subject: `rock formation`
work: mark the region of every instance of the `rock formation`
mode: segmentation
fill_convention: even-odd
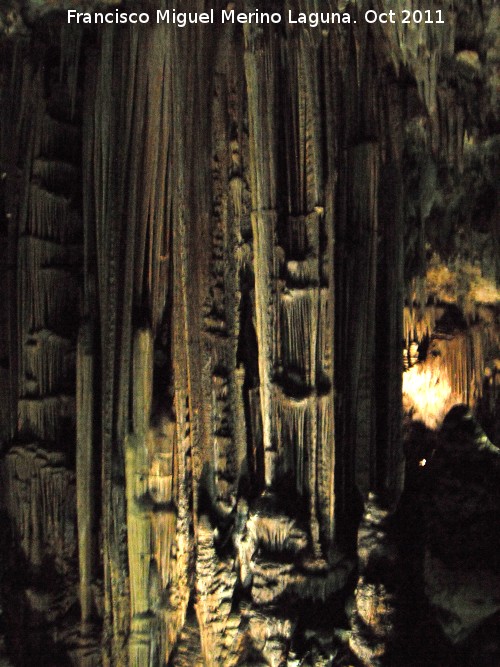
[[[433,22],[420,20],[429,4],[414,0],[410,23],[367,22],[371,3],[302,0],[267,3],[274,13],[344,12],[350,21],[312,26],[287,22],[190,24],[185,27],[153,20],[161,3],[125,3],[119,11],[145,11],[153,18],[145,25],[82,25],[67,21],[66,9],[112,11],[117,3],[7,1],[0,8],[0,556],[0,657],[17,665],[138,667],[159,666],[438,665],[477,665],[500,659],[500,648],[492,640],[484,650],[477,644],[498,628],[498,516],[498,450],[457,404],[468,404],[492,441],[498,443],[500,394],[498,124],[498,10],[491,1],[432,2]],[[252,3],[214,4],[187,0],[167,5],[178,11],[254,11]],[[437,652],[414,661],[409,645],[432,638]],[[406,4],[379,0],[375,10],[404,12]],[[404,559],[409,544],[417,545],[411,558]],[[422,622],[424,607],[434,620]]]

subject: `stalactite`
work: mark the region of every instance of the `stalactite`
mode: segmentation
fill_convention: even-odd
[[[426,359],[403,373],[403,389],[405,408],[416,419],[421,419],[431,428],[438,427],[453,405],[466,404],[475,407],[483,396],[485,380],[489,366],[498,349],[498,332],[492,327],[479,324],[474,326],[467,332],[456,332],[445,335],[436,333],[432,336]]]
[[[349,173],[353,174],[351,207],[347,215],[346,241],[356,245],[356,260],[351,256],[345,269],[346,295],[347,321],[355,321],[356,326],[350,337],[344,340],[348,347],[349,376],[347,383],[349,400],[348,427],[355,449],[354,463],[356,484],[362,494],[366,494],[372,485],[375,453],[375,397],[374,393],[375,323],[377,248],[376,242],[378,223],[377,201],[378,177],[378,163],[377,146],[373,144],[362,144],[350,150],[348,158]]]
[[[65,431],[65,426],[61,419],[74,420],[75,408],[75,400],[73,396],[61,394],[54,396],[47,396],[40,398],[21,398],[18,402],[18,428],[19,432],[42,440],[46,439],[56,442],[60,442]]]
[[[249,28],[246,32],[245,71],[248,93],[248,111],[249,121],[252,210],[251,219],[252,223],[256,310],[256,331],[259,350],[259,370],[264,456],[264,472],[266,486],[271,487],[274,481],[276,453],[273,446],[271,416],[272,412],[271,397],[271,385],[277,357],[273,344],[278,321],[277,302],[277,289],[278,261],[276,249],[276,154],[275,97],[277,60],[271,34],[261,38],[268,41],[267,48],[259,50],[259,45],[253,42],[259,39]]]
[[[131,635],[129,639],[129,664],[134,667],[149,663],[151,654],[150,627],[147,617],[150,607],[149,595],[152,535],[152,524],[148,511],[148,453],[146,441],[151,413],[152,388],[153,342],[150,330],[140,330],[135,334],[133,354],[133,382],[134,398],[132,412],[133,435],[129,436],[126,445],[126,458],[127,532],[130,590]]]
[[[321,534],[326,538],[326,543],[333,547],[335,534],[335,516],[334,512],[335,506],[334,483],[335,457],[334,437],[335,439],[334,422],[333,396],[329,393],[318,398],[317,435],[318,450],[317,457],[317,485],[318,491],[317,500]]]
[[[404,311],[403,326],[404,340],[407,347],[413,342],[420,344],[426,337],[430,337],[436,327],[436,308],[433,304],[422,308],[416,308],[405,306]]]
[[[103,350],[104,377],[109,377],[116,362],[118,384],[106,383],[103,388],[103,468],[104,514],[108,512],[111,488],[112,438],[122,442],[127,428],[132,308],[142,308],[144,296],[150,311],[153,330],[157,331],[163,315],[170,271],[171,239],[170,226],[172,218],[174,188],[168,186],[171,154],[171,109],[173,92],[169,80],[173,59],[174,42],[165,38],[165,26],[139,34],[132,30],[119,46],[112,28],[102,32],[102,58],[98,64],[95,104],[93,130],[95,138],[87,150],[95,156],[93,182],[88,184],[89,197],[95,192],[96,206],[96,242]],[[115,105],[109,92],[117,81],[123,101],[114,126],[108,121],[114,116]],[[154,58],[139,64],[137,57],[139,48],[145,48],[155,54]],[[109,168],[116,156],[120,156],[124,168],[114,172]],[[112,585],[115,595],[120,596],[123,585],[116,580]],[[126,603],[123,598],[124,608],[117,613],[126,624]],[[127,224],[113,213],[117,210],[123,211]],[[118,276],[123,269],[123,290],[119,289]],[[119,240],[125,245],[123,255],[116,244]],[[116,67],[111,66],[112,52],[116,54]],[[93,207],[92,201],[87,207],[90,212]]]
[[[70,353],[71,349],[71,341],[61,337],[48,330],[41,330],[26,340],[22,361],[23,365],[20,373],[22,380],[22,395],[29,395],[34,393],[40,395],[47,395],[57,392],[65,378],[69,375],[74,359]],[[37,388],[35,392],[33,385]]]
[[[311,401],[307,399],[295,400],[281,396],[275,398],[274,407],[276,412],[275,421],[277,428],[276,438],[277,442],[278,458],[280,462],[281,474],[293,473],[297,490],[300,494],[305,492],[307,487],[309,454],[307,446],[308,440],[308,432],[311,427]]]
[[[75,25],[68,22],[68,24],[62,24],[60,31],[60,75],[61,79],[65,78],[71,112],[74,116],[78,89],[78,81],[80,65],[81,49],[83,34],[81,30]]]
[[[318,92],[315,87],[316,47],[306,37],[300,36],[297,60],[292,55],[287,65],[289,99],[292,115],[285,134],[289,154],[297,157],[287,162],[289,219],[283,224],[256,208],[266,208],[266,199],[274,193],[266,189],[267,181],[259,181],[273,163],[258,166],[258,172],[252,172],[253,237],[257,334],[259,345],[261,407],[264,423],[265,478],[268,485],[286,470],[294,470],[298,490],[308,497],[310,509],[310,527],[316,551],[320,552],[317,503],[328,507],[328,517],[322,527],[323,535],[333,536],[333,472],[318,475],[317,458],[319,449],[333,451],[333,437],[327,447],[318,440],[317,411],[309,408],[307,430],[296,425],[280,427],[278,403],[281,390],[291,395],[291,407],[296,398],[308,392],[313,393],[332,390],[332,368],[325,358],[325,367],[318,369],[319,347],[329,345],[325,327],[331,296],[327,287],[330,277],[324,270],[332,261],[330,245],[320,249],[323,220],[321,164],[322,151],[320,146],[322,131],[318,118]],[[249,107],[250,120],[274,89],[273,75],[258,50],[262,36],[256,38],[247,33],[246,70],[250,100],[256,105],[254,111]],[[250,133],[256,142],[251,148],[251,161],[260,158],[263,126]],[[261,90],[267,85],[267,94],[253,98],[256,82],[261,76]],[[267,126],[269,133],[268,142],[273,146],[273,122]],[[274,431],[273,437],[266,436],[266,428]],[[274,383],[283,387],[278,391],[272,388]],[[302,469],[306,459],[308,463],[307,473]],[[285,281],[276,280],[282,274]],[[318,485],[322,491],[318,500]]]
[[[318,315],[318,291],[313,289],[305,290],[294,289],[284,293],[281,298],[282,313],[280,318],[282,323],[282,340],[283,350],[281,356],[285,372],[290,374],[290,380],[297,373],[297,384],[311,387],[315,385],[316,379],[316,342]]]
[[[77,420],[76,427],[76,488],[77,508],[81,619],[83,624],[88,623],[93,613],[92,602],[92,587],[93,575],[92,568],[95,548],[93,530],[95,506],[94,497],[96,483],[94,465],[95,430],[94,419],[96,410],[95,401],[95,373],[96,363],[95,356],[94,333],[89,325],[84,325],[80,331],[77,352],[76,409]]]
[[[75,525],[76,521],[75,483],[74,474],[66,468],[63,454],[48,452],[34,445],[24,447],[13,447],[8,453],[2,466],[4,483],[7,489],[8,510],[18,542],[27,561],[35,568],[41,566],[45,558],[51,557],[61,574],[68,570],[70,560],[75,557],[76,547]]]

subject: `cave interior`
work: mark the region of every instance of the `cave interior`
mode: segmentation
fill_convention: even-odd
[[[191,12],[253,9],[251,2],[69,0],[0,0],[0,666],[7,667],[495,667],[500,664],[500,113],[500,9],[493,0],[262,1],[258,6],[277,12],[343,11],[351,20],[314,27],[294,24],[84,25],[67,22],[67,9],[156,12],[157,6]],[[442,11],[444,22],[366,23],[363,12],[407,7]]]

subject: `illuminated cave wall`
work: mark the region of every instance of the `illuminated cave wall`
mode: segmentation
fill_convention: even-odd
[[[0,256],[1,260],[0,353],[3,548],[2,601],[6,647],[14,664],[153,666],[392,664],[406,667],[393,620],[398,594],[384,588],[397,552],[385,528],[405,486],[403,414],[436,428],[456,402],[478,409],[495,437],[499,382],[498,275],[498,139],[495,135],[495,10],[472,0],[450,10],[445,2],[446,25],[367,25],[364,21],[321,29],[246,25],[85,29],[65,23],[61,15],[34,11],[19,19],[14,3],[2,17],[5,34],[0,42]],[[381,583],[370,582],[371,549],[380,560]],[[364,9],[361,1],[347,7],[354,19]],[[397,658],[385,658],[394,639]],[[301,1],[295,9],[314,9]]]

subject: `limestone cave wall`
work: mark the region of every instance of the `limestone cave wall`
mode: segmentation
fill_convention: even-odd
[[[492,666],[500,651],[492,640],[500,627],[499,526],[499,349],[498,8],[486,0],[429,3],[443,12],[445,23],[369,24],[361,19],[369,4],[291,1],[271,4],[274,11],[347,11],[352,22],[315,28],[296,25],[84,26],[66,23],[66,5],[5,3],[0,13],[0,337],[1,551],[0,592],[5,664],[94,667],[302,665]],[[176,9],[200,12],[215,5],[185,0]],[[405,3],[373,2],[379,12]],[[465,478],[460,464],[474,472]]]

